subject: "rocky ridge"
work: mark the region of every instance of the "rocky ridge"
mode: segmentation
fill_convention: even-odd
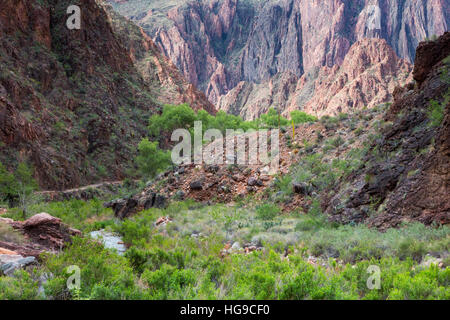
[[[234,114],[238,114],[247,119],[255,119],[268,110],[269,106],[276,106],[284,115],[289,116],[290,111],[297,110],[300,104],[305,112],[319,116],[326,115],[336,115],[342,112],[347,113],[367,107],[371,108],[377,105],[391,101],[394,88],[399,85],[404,85],[412,80],[412,66],[404,60],[399,58],[384,39],[364,39],[357,42],[352,46],[341,64],[330,67],[325,66],[315,71],[304,75],[299,78],[289,72],[278,74],[267,82],[259,84],[253,84],[249,82],[241,82],[226,94],[220,97],[217,108]]]
[[[418,46],[413,75],[416,82],[403,87],[398,87],[394,92],[394,102],[385,116],[385,121],[390,121],[392,125],[383,130],[380,139],[372,146],[377,152],[371,154],[364,160],[366,164],[364,168],[354,173],[346,182],[351,181],[350,188],[340,184],[333,197],[326,197],[323,203],[324,207],[333,220],[344,223],[365,221],[371,225],[381,229],[396,226],[405,221],[415,220],[427,224],[433,223],[448,224],[450,220],[450,174],[450,144],[450,102],[450,80],[448,74],[450,67],[450,33],[448,32],[435,41],[423,42]],[[430,118],[430,109],[433,100],[442,105],[442,118],[439,123],[433,124]],[[370,205],[376,210],[376,214],[368,215]]]
[[[94,0],[81,0],[76,2],[47,0],[37,2],[29,0],[1,1],[0,8],[0,160],[11,171],[19,161],[28,161],[33,165],[41,188],[55,190],[90,184],[102,180],[116,180],[123,179],[125,172],[134,166],[131,160],[137,144],[146,134],[146,125],[150,115],[158,111],[163,103],[173,103],[188,102],[198,109],[204,107],[214,113],[214,108],[195,87],[187,83],[172,64],[163,57],[151,41],[135,26],[124,20],[110,18],[103,7]],[[67,9],[70,4],[78,4],[83,8],[80,31],[66,29]],[[132,30],[134,38],[127,40],[124,30]],[[145,75],[143,71],[141,58],[146,61]]]

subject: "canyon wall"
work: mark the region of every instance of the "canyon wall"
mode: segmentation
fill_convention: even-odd
[[[123,18],[110,15],[94,0],[42,0],[38,2],[30,0],[1,0],[0,5],[0,160],[9,170],[13,170],[21,160],[33,165],[36,177],[41,187],[45,189],[61,189],[84,185],[103,180],[117,180],[123,178],[126,172],[134,169],[133,160],[138,142],[147,135],[148,118],[161,109],[162,104],[187,102],[197,109],[203,108],[211,112],[216,112],[202,92],[186,81],[171,62],[163,56],[154,44],[139,28]],[[67,9],[72,3],[81,7],[81,29],[70,30],[66,27]]]
[[[116,10],[143,27],[167,57],[171,59],[189,81],[203,90],[210,101],[221,108],[243,114],[248,114],[239,110],[247,107],[229,98],[220,99],[234,88],[240,91],[244,88],[248,93],[253,86],[264,86],[267,91],[282,78],[300,77],[306,74],[313,74],[323,67],[333,68],[342,64],[352,45],[365,38],[383,38],[397,55],[411,63],[414,61],[416,47],[420,41],[442,34],[447,30],[450,23],[450,4],[444,0],[421,1],[393,0],[359,0],[355,1],[333,0],[318,1],[300,0],[271,0],[267,1],[243,0],[164,1],[164,5],[158,0],[141,1],[131,0],[110,0]],[[305,104],[297,104],[294,108],[303,109]],[[308,91],[299,95],[308,96]]]

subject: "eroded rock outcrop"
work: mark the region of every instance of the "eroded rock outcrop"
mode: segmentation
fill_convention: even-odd
[[[364,159],[365,167],[354,173],[335,189],[335,196],[325,197],[324,207],[332,220],[345,223],[366,221],[369,225],[382,229],[398,225],[405,221],[419,221],[426,224],[437,223],[446,224],[450,222],[450,139],[450,96],[448,71],[450,67],[450,35],[448,31],[436,41],[421,43],[417,49],[416,64],[414,70],[416,85],[412,84],[394,91],[394,102],[384,120],[391,121],[392,125],[382,132],[382,137],[371,146],[378,152],[373,152]],[[442,119],[431,116],[429,109],[433,100],[440,104]]]
[[[325,66],[314,72],[308,73],[299,78],[289,72],[282,73],[261,84],[255,84],[248,82],[241,82],[229,92],[220,98],[217,107],[230,113],[236,114],[248,119],[254,119],[267,112],[269,106],[277,106],[287,117],[292,110],[301,109],[309,113],[319,116],[326,114],[335,115],[341,112],[347,113],[367,107],[372,107],[392,100],[391,93],[397,85],[404,85],[411,80],[412,65],[397,56],[393,50],[384,39],[364,39],[357,42],[352,46],[340,65],[329,67]]]
[[[0,241],[0,247],[12,251],[16,254],[24,256],[32,256],[39,259],[40,254],[45,251],[50,252],[55,252],[64,248],[67,243],[70,243],[72,236],[78,236],[82,234],[79,230],[73,229],[62,223],[61,219],[52,216],[47,213],[39,213],[24,221],[14,221],[10,219],[1,218],[0,223],[5,223],[9,225],[18,232],[24,236],[25,241],[20,243],[8,241]]]

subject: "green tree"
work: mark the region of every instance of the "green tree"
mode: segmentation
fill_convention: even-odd
[[[32,204],[36,203],[38,198],[34,192],[38,189],[38,185],[36,181],[33,177],[33,171],[25,162],[20,162],[14,174],[15,182],[16,193],[18,198],[19,203],[19,207],[22,211],[24,221],[27,217],[28,209]]]
[[[152,142],[145,138],[139,143],[138,148],[139,154],[136,159],[136,162],[142,175],[146,177],[152,178],[159,172],[164,169],[169,165],[170,161],[170,152],[161,150],[158,146],[158,142]]]
[[[0,201],[8,201],[9,203],[13,202],[13,201],[16,196],[16,188],[14,176],[8,171],[4,165],[0,162]]]
[[[302,111],[296,110],[295,110],[290,113],[291,117],[295,124],[297,124],[309,122],[315,122],[318,120],[317,117],[310,115]]]
[[[274,108],[270,108],[267,114],[265,114],[261,115],[261,119],[264,124],[268,127],[274,128],[275,127],[281,126],[285,126],[289,123],[288,119],[285,118],[278,114],[278,113]]]
[[[192,127],[197,117],[193,109],[189,105],[185,104],[177,105],[164,105],[163,111],[161,115],[154,115],[150,118],[148,127],[149,133],[153,136],[159,136],[162,131],[172,131],[179,128],[188,128]]]

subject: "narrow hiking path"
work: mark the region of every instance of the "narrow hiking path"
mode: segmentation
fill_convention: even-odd
[[[115,186],[118,185],[123,184],[125,180],[119,180],[117,181],[105,181],[94,184],[84,186],[80,187],[62,190],[47,190],[39,191],[35,192],[35,194],[42,195],[60,193],[73,193],[83,191],[90,189],[95,189],[100,188],[107,185],[111,185]],[[140,180],[132,180],[135,181],[135,182]]]

